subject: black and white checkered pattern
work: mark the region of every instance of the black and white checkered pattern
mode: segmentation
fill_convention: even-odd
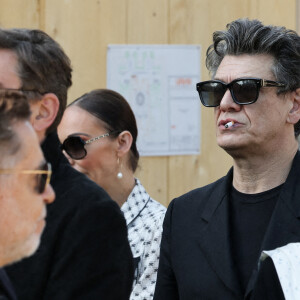
[[[128,231],[128,239],[135,261],[138,261],[137,267],[135,271],[135,275],[132,293],[131,292],[130,300],[149,300],[153,299],[156,281],[159,258],[160,246],[162,231],[162,225],[166,209],[163,205],[152,199],[150,197],[138,179],[136,179],[136,184],[126,202],[122,205],[121,209],[123,212],[126,220]]]

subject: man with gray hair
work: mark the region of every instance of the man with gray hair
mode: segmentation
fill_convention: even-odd
[[[12,91],[6,92],[0,91],[0,200],[0,267],[2,267],[32,255],[36,250],[40,243],[40,238],[45,226],[46,210],[46,205],[54,201],[54,192],[49,184],[51,172],[51,166],[45,160],[42,153],[37,136],[29,122],[30,110],[26,97],[22,93]],[[4,270],[0,268],[0,299],[16,299],[10,282]]]
[[[292,243],[300,242],[300,155],[296,138],[299,133],[300,105],[300,38],[297,33],[282,27],[263,25],[259,20],[239,19],[227,25],[227,30],[214,32],[213,43],[207,50],[206,64],[212,76],[212,80],[197,83],[197,89],[203,106],[214,108],[217,144],[233,158],[233,166],[226,176],[209,185],[192,191],[172,201],[168,208],[164,224],[155,300],[182,299],[249,299],[258,283],[259,262],[262,251],[271,250]],[[277,276],[273,278],[278,287],[276,298],[284,297]],[[275,273],[274,266],[270,270]]]

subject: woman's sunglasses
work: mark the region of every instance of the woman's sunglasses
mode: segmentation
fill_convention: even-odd
[[[106,133],[104,134],[85,141],[81,137],[77,136],[69,136],[69,137],[65,139],[61,146],[61,149],[65,151],[72,159],[79,160],[84,158],[87,154],[85,147],[86,144],[89,144],[104,137],[108,137],[111,133]]]
[[[32,170],[28,170],[8,169],[0,169],[0,174],[14,174],[18,173],[25,174],[32,174],[36,175],[36,180],[37,184],[36,187],[36,191],[40,194],[42,194],[45,190],[47,186],[50,182],[52,171],[50,162],[49,164],[45,162],[41,167],[41,169]]]
[[[246,105],[251,104],[257,101],[259,93],[261,87],[284,87],[285,85],[281,83],[273,81],[256,78],[240,78],[242,79],[237,79],[227,84],[221,81],[217,80],[213,80],[197,83],[196,88],[199,94],[202,104],[207,107],[215,107],[219,106],[228,88],[229,89],[234,102],[240,105]]]

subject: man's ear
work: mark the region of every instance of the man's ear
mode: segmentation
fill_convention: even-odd
[[[33,127],[38,135],[40,140],[44,138],[47,129],[51,126],[55,119],[57,115],[59,107],[59,101],[56,95],[52,93],[48,93],[43,96],[41,100],[34,100],[30,102],[31,111],[32,111],[31,119],[31,123]]]
[[[118,143],[118,147],[117,151],[118,153],[118,157],[120,157],[120,158],[127,154],[130,150],[132,144],[133,138],[130,132],[128,131],[124,131],[120,133],[117,139]]]
[[[293,101],[293,105],[288,114],[288,118],[287,119],[288,123],[295,124],[300,120],[300,88],[297,89],[291,93],[291,96]]]

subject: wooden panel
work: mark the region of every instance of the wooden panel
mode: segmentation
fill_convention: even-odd
[[[136,43],[145,44],[163,44],[168,43],[168,0],[128,0],[128,43],[132,44]]]
[[[91,0],[87,1],[75,0],[45,0],[45,30],[61,44],[71,59],[74,71],[73,76],[73,85],[69,94],[69,102],[86,92],[96,88],[101,88],[106,87],[106,53],[107,45],[111,43],[126,43],[126,1],[112,0]]]
[[[3,27],[10,28],[14,27],[15,28],[20,27],[35,28],[39,28],[40,6],[39,1],[35,0],[0,0],[0,26]]]
[[[277,25],[284,26],[290,29],[296,29],[297,2],[299,0],[277,0],[267,1],[253,0],[249,2],[249,9],[248,16],[251,18],[256,18],[262,21],[266,25],[272,24],[273,25]]]
[[[139,163],[139,167],[136,173],[136,177],[140,179],[143,185],[146,189],[150,196],[163,204],[163,205],[168,206],[169,202],[168,189],[167,183],[168,169],[168,157],[142,157]]]
[[[224,7],[224,2],[220,0],[213,1],[183,0],[170,0],[170,43],[191,44],[201,44],[201,80],[207,80],[209,76],[205,66],[205,53],[212,40],[212,33],[216,30],[223,29],[227,23],[247,13],[244,5],[244,1],[235,0],[226,3],[226,7]],[[180,156],[170,157],[168,178],[169,188],[169,198],[171,199],[180,195],[190,190],[207,184],[226,174],[231,164],[231,158],[215,144],[215,128],[213,114],[213,109],[201,107],[201,116],[202,120],[201,125],[201,142],[202,146],[200,155]],[[195,91],[196,100],[200,101]]]
[[[299,35],[300,29],[300,0],[297,0],[296,3],[296,27],[298,33]]]
[[[128,0],[128,35],[127,42],[130,44],[163,44],[168,43],[168,0]],[[167,171],[168,165],[168,157],[143,157],[140,161],[140,168],[136,174],[150,195],[155,199],[166,205],[169,201],[168,200]]]

